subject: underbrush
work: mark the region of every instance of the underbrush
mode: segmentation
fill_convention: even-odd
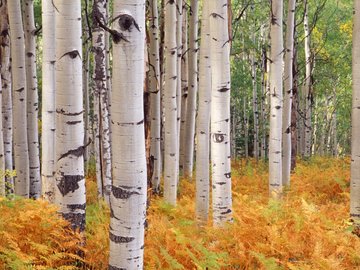
[[[222,228],[214,228],[210,222],[204,226],[199,226],[194,220],[195,213],[194,183],[186,179],[181,180],[178,204],[175,208],[165,203],[161,197],[154,196],[148,210],[148,227],[146,232],[145,255],[145,269],[312,269],[360,269],[360,239],[351,233],[352,229],[349,219],[349,181],[350,159],[328,159],[315,157],[305,162],[299,162],[291,180],[291,189],[286,190],[282,201],[268,200],[268,184],[267,163],[241,160],[233,162],[233,206],[234,222]],[[56,208],[41,201],[20,200],[8,201],[3,199],[0,204],[0,269],[78,269],[77,263],[81,262],[77,255],[79,250],[78,244],[81,239],[79,235],[68,230],[67,224],[56,215]],[[109,211],[105,202],[96,202],[96,185],[92,176],[87,181],[88,200],[85,257],[86,269],[107,269]]]

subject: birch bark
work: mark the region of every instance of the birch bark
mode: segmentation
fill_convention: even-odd
[[[284,186],[288,186],[290,183],[291,159],[291,115],[293,91],[293,65],[294,33],[295,12],[296,0],[288,0],[288,13],[286,34],[285,55],[284,82],[284,91],[285,97],[284,97],[283,120],[282,126],[283,136],[283,155],[282,159],[283,165],[283,170],[282,174],[283,180],[282,182]]]
[[[360,78],[358,75],[360,72],[360,52],[359,48],[360,42],[360,1],[354,1],[354,15],[353,45],[352,54],[353,86],[352,109],[352,125],[351,160],[351,169],[350,192],[350,216],[354,221],[356,227],[360,229],[360,140],[360,120]]]
[[[27,96],[27,131],[29,152],[30,192],[29,196],[32,198],[37,199],[41,196],[41,187],[40,166],[39,147],[38,124],[38,90],[36,62],[36,31],[34,17],[34,0],[25,0],[24,5],[24,14],[25,36],[25,44],[26,56],[25,60],[26,66],[26,78],[27,86],[26,90]]]
[[[206,222],[208,218],[209,208],[209,190],[210,186],[209,153],[210,122],[211,102],[211,74],[210,51],[209,1],[205,1],[203,4],[201,26],[200,62],[199,65],[199,108],[198,112],[196,134],[197,138],[196,165],[196,217],[201,222]]]
[[[282,131],[283,91],[282,72],[283,50],[282,22],[283,20],[283,0],[271,0],[271,13],[270,36],[270,45],[271,49],[270,56],[271,61],[270,68],[270,126],[269,149],[269,188],[270,196],[274,198],[280,197],[282,192]]]
[[[55,176],[56,184],[56,202],[63,217],[71,223],[73,229],[78,229],[83,232],[85,228],[85,213],[86,203],[84,169],[84,160],[83,156],[85,151],[84,136],[82,81],[82,49],[81,4],[81,0],[54,0],[54,6],[56,7],[55,18],[56,38],[55,36],[56,50],[56,67],[55,65],[56,89],[56,170]]]
[[[13,112],[12,103],[12,96],[11,92],[12,84],[11,80],[10,49],[10,32],[8,16],[7,1],[3,1],[3,5],[0,7],[1,11],[1,31],[0,40],[1,70],[2,96],[2,112],[3,134],[4,147],[5,169],[8,172],[13,170],[13,156],[12,123],[13,121],[12,116]],[[8,195],[14,193],[14,179],[7,174],[5,181],[6,181],[6,192]]]
[[[209,9],[210,19],[211,57],[212,79],[211,114],[211,152],[212,174],[212,193],[213,215],[214,224],[221,227],[225,222],[233,220],[232,219],[231,173],[230,133],[230,48],[228,28],[228,13],[227,0],[221,0],[217,1],[211,1]]]
[[[122,34],[124,39],[113,43],[113,77],[112,84],[113,88],[111,109],[113,144],[113,184],[110,199],[111,210],[110,231],[110,252],[109,269],[143,269],[144,229],[146,208],[147,178],[145,148],[143,96],[144,68],[145,59],[144,55],[145,35],[145,0],[115,0],[113,6],[114,30]]]
[[[150,154],[154,159],[154,169],[152,177],[152,184],[153,192],[157,193],[159,192],[161,173],[161,149],[160,145],[161,139],[161,112],[160,108],[161,104],[160,89],[160,72],[159,43],[159,34],[158,11],[158,6],[156,0],[150,0],[149,4],[150,22],[150,35],[149,39],[150,45],[150,55],[149,59],[150,63],[149,75],[150,79],[150,106],[151,124],[150,126],[151,130],[150,141],[151,139]]]
[[[15,194],[24,197],[29,197],[29,156],[27,134],[27,117],[26,112],[27,103],[26,90],[27,86],[26,81],[25,55],[24,36],[24,31],[22,23],[22,16],[20,0],[8,1],[8,9],[9,23],[11,31],[10,40],[11,38],[11,49],[12,69],[13,119],[14,119],[13,126],[14,156],[16,173],[15,182]]]
[[[198,0],[191,0],[191,4],[189,24],[189,35],[188,74],[189,78],[188,89],[188,94],[186,112],[186,128],[184,148],[184,159],[183,170],[184,176],[192,178],[193,169],[194,149],[195,125],[195,121],[197,106],[198,78],[198,20],[198,7],[199,5]]]
[[[177,79],[177,59],[176,28],[176,1],[170,1],[165,3],[165,35],[164,42],[165,50],[164,54],[165,58],[165,77],[164,96],[165,118],[166,118],[164,127],[165,137],[164,162],[164,193],[165,201],[176,206],[178,175],[178,156],[177,113],[176,89]]]
[[[47,0],[42,0],[43,42],[42,83],[42,154],[42,193],[44,198],[49,201],[54,203],[55,181],[54,177],[55,171],[55,10],[53,4]]]

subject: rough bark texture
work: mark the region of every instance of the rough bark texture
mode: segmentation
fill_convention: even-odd
[[[354,13],[353,48],[353,60],[352,64],[353,76],[353,87],[352,110],[352,136],[351,159],[351,172],[350,195],[350,216],[354,221],[356,227],[360,229],[360,140],[360,120],[360,78],[358,74],[360,73],[360,52],[359,48],[360,44],[360,1],[354,1]]]
[[[304,96],[305,100],[304,117],[305,117],[304,124],[304,156],[309,158],[311,154],[312,140],[312,99],[312,92],[311,88],[312,88],[311,82],[312,64],[310,46],[310,34],[308,18],[308,2],[305,3],[304,26],[304,30],[305,40],[304,38],[305,46],[305,62],[306,60],[305,66],[306,68],[304,86]]]
[[[42,154],[42,193],[44,198],[50,202],[54,202],[55,182],[54,176],[55,172],[55,10],[53,4],[47,0],[42,0],[43,42],[42,83]]]
[[[196,165],[196,218],[202,223],[207,221],[209,210],[209,190],[210,186],[209,153],[210,147],[209,143],[210,131],[211,91],[211,73],[210,50],[210,36],[209,13],[209,2],[205,0],[202,11],[201,32],[200,56],[199,71],[199,108],[198,112],[196,134],[197,138]]]
[[[149,40],[150,44],[149,59],[149,66],[150,89],[150,112],[151,122],[150,129],[151,127],[150,136],[151,143],[150,150],[150,156],[152,156],[154,160],[152,179],[151,178],[153,192],[157,193],[159,192],[161,173],[161,149],[160,145],[161,139],[161,121],[160,108],[161,104],[160,91],[160,69],[159,46],[159,34],[158,11],[157,0],[150,0],[149,4],[150,24],[150,31]]]
[[[182,51],[181,74],[181,86],[182,90],[181,103],[181,109],[180,132],[180,144],[179,155],[180,155],[179,162],[179,166],[181,170],[183,168],[185,147],[186,125],[187,97],[188,99],[188,26],[188,9],[187,5],[183,5],[183,12],[182,21],[183,19],[182,28]]]
[[[36,60],[36,31],[34,17],[34,0],[24,0],[24,14],[25,36],[25,43],[26,57],[25,61],[26,65],[26,76],[27,86],[26,90],[27,96],[27,131],[29,151],[30,192],[29,196],[32,198],[37,199],[41,196],[41,187],[40,166],[39,147],[38,124],[38,96]]]
[[[113,143],[113,184],[110,199],[111,210],[110,231],[110,252],[109,269],[143,269],[144,230],[146,209],[147,177],[145,151],[143,96],[144,69],[145,21],[145,0],[115,0],[113,8],[115,20],[113,26],[116,31],[122,34],[125,39],[113,44],[113,78],[112,83],[113,89],[111,110]]]
[[[11,81],[10,58],[10,32],[8,18],[7,5],[7,1],[3,1],[3,4],[0,8],[0,65],[2,93],[2,103],[0,103],[2,106],[2,120],[4,148],[4,153],[5,171],[13,171],[13,164],[12,149],[13,145],[12,140],[12,108]],[[11,195],[14,191],[14,180],[12,177],[6,176],[5,180],[6,182],[6,193]]]
[[[191,0],[191,6],[189,20],[189,52],[188,57],[189,61],[188,68],[188,74],[189,78],[188,87],[188,94],[186,112],[186,129],[184,147],[184,159],[183,168],[184,176],[192,178],[193,169],[194,149],[195,125],[195,121],[197,105],[198,79],[198,21],[198,7],[199,5],[198,0]]]
[[[282,115],[283,105],[282,101],[283,97],[282,66],[283,56],[283,39],[282,35],[283,7],[283,0],[271,0],[271,13],[270,36],[270,44],[271,50],[270,57],[271,61],[270,70],[270,124],[269,151],[269,186],[270,196],[274,198],[281,196],[282,190]]]
[[[111,190],[111,162],[110,139],[108,104],[107,72],[106,53],[106,37],[105,30],[99,26],[101,22],[104,26],[107,22],[106,9],[106,0],[95,0],[93,7],[93,29],[92,38],[94,58],[94,73],[93,77],[94,83],[94,113],[96,110],[95,119],[95,145],[98,156],[96,162],[98,188],[99,194],[103,196],[108,202]]]
[[[230,134],[230,48],[228,30],[227,0],[211,1],[209,10],[210,18],[211,57],[212,79],[211,114],[211,152],[212,174],[212,189],[213,215],[214,225],[221,226],[226,222],[232,220],[231,172]]]
[[[293,59],[294,37],[294,30],[295,10],[296,0],[289,0],[288,9],[288,13],[286,34],[285,55],[284,82],[284,98],[283,121],[282,125],[283,137],[283,159],[282,157],[283,165],[282,182],[284,186],[288,186],[290,183],[291,157],[291,111],[292,107],[293,87]]]
[[[176,32],[176,5],[175,1],[169,1],[165,3],[165,38],[164,42],[165,50],[165,77],[164,96],[165,118],[166,118],[164,127],[165,135],[164,164],[164,196],[166,201],[172,205],[176,205],[178,174],[178,157],[177,113],[176,89],[177,79],[177,55]]]
[[[59,207],[59,211],[71,224],[73,229],[78,229],[82,232],[85,228],[85,210],[86,204],[85,189],[84,166],[84,160],[83,156],[85,151],[84,136],[82,81],[82,61],[81,0],[75,0],[70,1],[64,0],[54,0],[56,26],[56,68],[55,72],[56,80],[56,169],[55,177],[56,181],[56,202]]]
[[[11,33],[10,37],[11,41],[12,77],[13,111],[13,132],[15,168],[16,172],[15,183],[15,194],[20,196],[27,197],[29,196],[29,156],[27,134],[27,110],[26,112],[27,103],[26,88],[27,90],[26,77],[25,56],[24,35],[24,31],[22,23],[22,17],[20,0],[8,1],[8,11]]]

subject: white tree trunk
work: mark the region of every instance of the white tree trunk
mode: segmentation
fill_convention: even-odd
[[[96,117],[95,130],[97,135],[95,138],[95,145],[98,152],[96,154],[97,178],[99,194],[103,196],[108,202],[111,190],[111,162],[110,139],[108,104],[107,72],[106,53],[106,37],[105,30],[100,27],[99,20],[104,26],[107,22],[106,11],[106,0],[95,0],[93,7],[93,37],[94,69],[93,81],[94,79],[94,109],[96,112]]]
[[[196,217],[201,222],[206,222],[208,218],[209,208],[209,190],[210,186],[209,153],[210,122],[211,100],[211,73],[210,50],[210,36],[209,13],[209,1],[204,1],[202,12],[201,29],[200,60],[199,67],[199,107],[197,119],[196,135],[197,137],[196,166]]]
[[[290,185],[291,158],[291,109],[292,105],[293,89],[293,60],[294,38],[294,32],[295,12],[296,0],[289,0],[288,7],[288,13],[286,34],[285,55],[284,82],[284,96],[283,121],[282,125],[283,137],[283,155],[282,160],[283,164],[282,181],[283,185],[286,186]]]
[[[270,124],[269,151],[269,186],[270,196],[274,198],[280,197],[282,192],[282,122],[283,90],[282,73],[283,51],[283,34],[282,30],[283,12],[283,0],[272,0],[271,5],[270,45],[271,49],[270,57],[271,61],[270,72]]]
[[[210,19],[211,58],[212,78],[211,115],[211,152],[212,174],[212,186],[213,216],[214,224],[220,226],[224,224],[224,222],[232,220],[232,205],[231,182],[231,164],[230,141],[230,48],[228,28],[228,13],[227,0],[211,1],[209,9]]]
[[[354,1],[354,10],[353,47],[352,54],[353,86],[352,109],[352,124],[351,169],[350,198],[350,216],[354,221],[356,227],[359,228],[360,226],[360,120],[360,76],[359,78],[360,70],[360,52],[359,48],[360,44],[360,1]]]
[[[188,68],[188,74],[189,78],[188,87],[188,94],[186,112],[186,129],[184,147],[184,161],[183,168],[184,176],[192,177],[193,170],[194,148],[195,125],[195,121],[197,105],[198,79],[198,21],[198,7],[199,5],[198,0],[191,0],[191,6],[189,24],[189,53],[188,57],[189,61]]]
[[[42,82],[42,152],[42,193],[44,198],[50,202],[54,202],[55,182],[54,176],[55,172],[55,10],[52,2],[46,0],[42,0],[42,17],[43,25],[42,29],[43,33],[43,43]]]
[[[12,86],[11,77],[10,54],[10,31],[8,21],[7,1],[4,1],[1,7],[1,33],[4,33],[0,38],[1,72],[2,94],[2,110],[3,132],[4,147],[5,163],[5,170],[9,172],[13,170],[13,145],[12,134],[13,136],[12,128],[13,120],[12,116],[13,112],[12,103],[12,95],[11,90]],[[6,194],[14,194],[14,179],[8,175],[6,177]]]
[[[182,25],[183,21],[182,22],[183,10],[182,8],[183,4],[183,0],[178,0],[176,1],[177,9],[177,16],[176,31],[177,53],[177,90],[176,94],[177,104],[177,124],[178,144],[180,147],[180,136],[181,120],[182,106],[181,108],[182,98],[182,86],[181,82],[182,76],[181,74],[182,70],[182,52],[183,48],[182,41],[182,29],[183,29]]]
[[[13,113],[14,151],[16,175],[15,180],[15,194],[20,196],[29,197],[29,156],[27,134],[27,114],[26,79],[25,56],[24,35],[24,31],[22,23],[22,17],[20,0],[14,0],[12,1],[8,1],[8,11],[11,33],[10,37],[11,41],[12,77],[13,99]]]
[[[150,64],[149,72],[150,82],[150,106],[151,106],[150,110],[151,126],[150,124],[151,131],[150,138],[151,142],[150,151],[150,155],[154,158],[154,163],[152,179],[152,186],[153,192],[157,193],[159,192],[161,173],[161,149],[160,145],[161,139],[161,119],[160,108],[161,104],[160,89],[160,69],[159,46],[159,34],[158,11],[158,5],[156,0],[150,0],[149,2],[150,36],[149,34],[150,50],[149,58]]]
[[[86,203],[85,192],[84,161],[83,156],[85,148],[84,141],[83,103],[82,86],[82,57],[81,4],[81,0],[54,0],[56,27],[56,68],[55,72],[56,80],[56,169],[55,177],[56,181],[56,202],[59,206],[59,211],[63,216],[67,220],[71,223],[73,229],[78,229],[83,232],[85,226],[85,211]]]
[[[305,3],[304,26],[304,30],[305,40],[304,38],[305,46],[305,61],[306,61],[305,65],[306,69],[304,87],[304,96],[305,102],[304,115],[305,119],[304,124],[304,156],[309,158],[311,154],[312,138],[312,125],[311,121],[312,113],[311,95],[312,97],[311,88],[311,62],[310,39],[310,34],[308,18],[308,2]]]
[[[180,138],[180,146],[179,153],[180,157],[179,160],[179,164],[181,169],[183,168],[184,160],[185,148],[184,143],[185,145],[186,129],[186,113],[187,109],[188,87],[188,8],[184,3],[182,10],[183,13],[182,18],[183,22],[182,23],[182,51],[181,74],[181,86],[182,90],[181,103]]]
[[[111,210],[110,231],[110,252],[109,269],[143,269],[144,229],[146,206],[147,180],[145,149],[143,94],[144,71],[145,17],[145,0],[115,0],[113,9],[114,15],[114,29],[123,35],[124,39],[113,43],[113,79],[112,84],[113,88],[111,112],[112,119],[113,151],[113,184],[110,199]]]
[[[26,57],[25,61],[26,65],[26,76],[27,86],[26,90],[27,96],[27,131],[29,151],[30,192],[29,196],[37,200],[41,195],[40,161],[39,152],[38,123],[38,94],[36,60],[36,37],[35,35],[36,31],[34,17],[34,0],[24,0],[24,14],[25,36],[25,43]]]
[[[164,193],[165,201],[176,206],[178,175],[178,157],[177,112],[177,103],[176,99],[177,83],[177,63],[176,24],[176,2],[170,1],[165,3],[165,38],[164,42],[165,50],[164,54],[165,58],[165,79],[164,96],[165,118],[165,123],[164,127],[165,135],[164,164]]]
[[[4,176],[5,168],[4,147],[3,138],[3,133],[2,116],[2,112],[0,111],[0,155],[0,197],[4,197],[6,194],[5,183],[5,174]],[[2,97],[2,80],[0,76],[0,103],[1,105]],[[0,15],[2,14],[1,9],[0,7]],[[1,26],[1,21],[0,23],[0,28]]]

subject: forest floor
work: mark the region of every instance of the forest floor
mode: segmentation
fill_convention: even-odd
[[[148,215],[148,227],[146,232],[145,255],[145,269],[327,269],[360,269],[360,239],[351,233],[353,229],[349,220],[349,194],[350,162],[348,158],[342,159],[319,158],[315,157],[308,161],[300,161],[291,179],[291,187],[281,201],[269,200],[267,163],[241,160],[233,162],[233,206],[234,222],[223,228],[213,228],[210,223],[202,227],[198,226],[194,219],[195,204],[194,195],[195,190],[194,183],[185,179],[181,179],[178,204],[176,208],[170,207],[159,197],[152,197]],[[43,201],[36,201],[17,199],[11,201],[0,198],[0,269],[107,269],[109,210],[106,203],[96,201],[96,184],[91,176],[87,181],[88,194],[86,244],[82,249],[86,254],[83,266],[78,256],[80,236],[68,230],[66,222],[56,216],[56,208]]]

